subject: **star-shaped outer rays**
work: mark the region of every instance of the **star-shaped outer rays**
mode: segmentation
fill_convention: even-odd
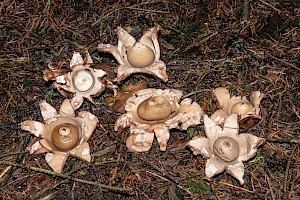
[[[53,107],[45,101],[41,101],[39,104],[44,123],[28,120],[21,123],[21,127],[22,129],[30,132],[41,139],[33,143],[29,148],[30,154],[38,154],[46,152],[45,159],[51,168],[56,172],[61,173],[69,155],[79,158],[90,163],[91,158],[89,145],[87,141],[91,136],[97,125],[98,121],[97,117],[89,112],[83,111],[78,113],[78,117],[75,117],[75,112],[69,100],[65,99],[62,104],[58,113],[54,107]],[[70,146],[65,146],[66,143]],[[58,136],[54,135],[58,133]],[[57,144],[53,142],[59,142]]]
[[[182,95],[182,91],[171,89],[154,89],[150,88],[148,89],[140,90],[127,99],[125,107],[126,113],[122,115],[116,120],[115,127],[115,131],[122,132],[126,127],[130,126],[130,135],[127,140],[126,145],[130,151],[137,152],[142,152],[149,151],[153,142],[154,136],[156,136],[161,151],[166,151],[168,141],[170,137],[170,133],[169,130],[175,128],[182,130],[186,130],[189,126],[196,126],[202,122],[202,116],[204,113],[200,106],[195,102],[188,98],[184,99],[180,102]]]
[[[257,137],[253,135],[245,133],[246,134],[239,134],[239,129],[238,118],[237,114],[232,114],[226,118],[223,129],[219,126],[211,119],[206,115],[204,115],[204,121],[205,133],[208,138],[202,137],[196,137],[189,141],[188,145],[195,155],[200,154],[204,157],[208,159],[205,168],[205,173],[207,178],[210,179],[217,174],[221,173],[225,170],[234,177],[242,184],[244,183],[244,166],[243,161],[247,161],[255,155],[258,147],[264,143],[265,139]]]
[[[161,28],[159,27],[150,28],[138,41],[121,27],[117,27],[116,31],[118,36],[118,45],[114,46],[110,44],[98,44],[98,50],[102,52],[107,52],[113,55],[120,65],[116,67],[117,75],[116,81],[119,83],[123,80],[129,76],[134,73],[142,73],[154,75],[161,79],[162,81],[167,82],[168,78],[166,72],[166,66],[164,62],[160,60],[160,49],[157,37],[158,32]]]
[[[63,94],[62,89],[69,92],[74,93],[71,103],[75,110],[79,108],[82,104],[85,98],[86,98],[93,103],[92,96],[97,95],[104,91],[106,85],[105,81],[101,80],[107,73],[100,69],[95,69],[90,67],[93,63],[92,59],[89,53],[87,51],[84,60],[79,52],[74,52],[73,56],[70,62],[70,68],[72,71],[66,74],[56,77],[56,81],[53,85]]]
[[[211,119],[212,119],[217,122],[217,124],[221,125],[223,124],[226,117],[232,114],[238,114],[239,116],[239,121],[243,120],[247,118],[261,118],[260,113],[260,103],[262,99],[264,96],[264,94],[258,91],[255,91],[251,92],[250,96],[250,100],[251,101],[247,100],[246,96],[241,97],[239,96],[231,96],[229,90],[223,87],[220,87],[213,90],[213,96],[215,96],[218,102],[220,109],[216,111],[212,114]]]

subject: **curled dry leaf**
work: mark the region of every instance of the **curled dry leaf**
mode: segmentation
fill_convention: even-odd
[[[239,134],[238,114],[232,114],[226,118],[223,129],[219,126],[211,119],[206,115],[204,115],[204,123],[205,133],[208,138],[202,137],[196,137],[189,141],[187,145],[193,152],[196,155],[200,154],[204,157],[208,159],[206,163],[205,170],[206,177],[209,179],[225,170],[234,177],[239,180],[242,185],[244,182],[243,175],[244,177],[244,166],[243,161],[247,161],[255,155],[257,151],[257,147],[261,145],[265,142],[265,139],[247,133],[243,134]]]
[[[21,128],[34,134],[40,140],[36,140],[29,148],[30,154],[38,154],[47,152],[45,158],[50,167],[56,172],[61,173],[69,155],[79,158],[90,163],[91,158],[89,145],[87,141],[91,136],[96,127],[98,121],[97,117],[89,112],[83,111],[78,113],[78,117],[75,117],[75,112],[71,104],[69,99],[65,99],[62,104],[58,113],[54,107],[53,107],[45,101],[40,102],[39,106],[45,123],[29,120],[28,120],[21,123]]]
[[[111,107],[113,111],[123,113],[125,113],[125,105],[126,101],[133,93],[143,89],[146,89],[147,87],[147,82],[142,80],[137,83],[138,84],[130,85],[123,85],[120,90],[117,90],[116,94],[114,97],[112,96],[106,98],[106,100]]]
[[[127,127],[130,127],[130,135],[127,140],[126,144],[129,150],[135,152],[142,152],[147,151],[151,148],[153,141],[155,135],[160,146],[160,151],[166,151],[167,143],[170,137],[169,129],[177,128],[185,131],[190,126],[194,126],[201,123],[201,118],[204,113],[199,105],[188,98],[184,99],[180,102],[183,93],[179,90],[169,89],[161,90],[163,89],[153,89],[151,88],[138,91],[128,98],[126,102],[125,109],[126,113],[120,116],[115,123],[115,131],[120,132]]]
[[[117,27],[116,31],[118,36],[118,45],[114,46],[109,44],[98,44],[98,50],[102,52],[106,52],[110,53],[115,57],[119,64],[116,69],[117,75],[116,81],[119,83],[127,77],[134,73],[144,73],[154,75],[166,82],[168,79],[166,72],[166,66],[164,62],[160,60],[160,49],[157,37],[158,32],[160,29],[160,27],[155,27],[148,30],[138,41],[121,27]]]
[[[62,69],[62,66],[66,64],[65,60],[60,60],[56,66],[53,65],[53,63],[49,63],[48,66],[49,69],[45,69],[43,72],[43,79],[46,81],[55,80],[56,78],[57,77],[62,75],[66,73],[67,73],[68,70],[66,69]]]
[[[107,74],[106,78],[109,80],[114,80],[116,77],[118,75],[114,72],[114,68],[107,64],[101,63],[97,63],[99,64],[95,64],[94,68],[96,69],[100,69],[106,72]]]

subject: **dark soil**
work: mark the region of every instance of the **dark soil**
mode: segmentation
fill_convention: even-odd
[[[260,0],[250,1],[247,8],[248,0],[238,1],[224,0],[212,1],[189,0],[155,1],[53,1],[5,0],[0,3],[0,135],[0,193],[1,199],[300,199],[300,106],[299,102],[300,96],[300,5],[299,1],[277,0]],[[99,43],[117,44],[116,26],[121,26],[138,38],[148,29],[158,25],[162,26],[159,35],[161,51],[161,59],[167,64],[168,82],[164,83],[152,76],[136,75],[130,77],[121,84],[131,84],[141,80],[147,81],[152,88],[171,88],[183,90],[184,94],[198,102],[208,115],[217,110],[216,101],[212,99],[211,93],[214,88],[222,86],[229,88],[234,95],[249,95],[251,91],[258,90],[266,95],[261,104],[263,117],[252,126],[242,129],[241,133],[247,132],[268,140],[258,151],[256,157],[245,163],[245,185],[240,185],[238,181],[225,172],[209,181],[205,179],[204,171],[206,159],[201,156],[193,156],[190,150],[180,147],[194,136],[204,134],[202,124],[187,131],[172,130],[166,153],[160,152],[156,140],[148,153],[130,153],[124,144],[128,135],[128,129],[119,134],[113,130],[114,122],[120,114],[111,110],[104,99],[110,92],[95,98],[95,106],[86,100],[79,111],[87,110],[99,117],[99,125],[89,141],[92,155],[92,163],[87,163],[70,156],[61,175],[53,173],[44,159],[44,154],[31,156],[25,148],[36,138],[20,128],[20,122],[31,119],[42,122],[38,103],[43,99],[58,109],[64,98],[57,90],[51,87],[52,83],[43,81],[43,72],[51,61],[55,64],[65,59],[68,64],[74,51],[89,51],[95,63],[106,63],[112,68],[118,64],[111,55],[98,52],[96,48]],[[99,184],[126,189],[122,192],[100,187]]]

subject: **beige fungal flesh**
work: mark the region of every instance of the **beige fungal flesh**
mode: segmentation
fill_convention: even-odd
[[[234,114],[234,113],[237,114],[242,115],[246,114],[252,110],[253,108],[254,110],[254,106],[250,103],[244,102],[240,102],[235,104],[234,104],[231,110],[231,113]]]
[[[39,139],[29,147],[30,154],[38,154],[47,152],[45,159],[51,168],[57,173],[61,173],[68,157],[69,156],[73,156],[88,162],[91,160],[89,144],[86,142],[91,136],[97,125],[99,119],[94,115],[86,111],[79,112],[77,118],[75,115],[75,111],[69,99],[65,99],[61,105],[58,113],[55,108],[49,104],[44,100],[39,104],[44,122],[44,123],[28,120],[21,123],[21,128],[34,134],[41,139]]]
[[[104,80],[104,76],[108,74],[101,69],[96,69],[91,67],[93,64],[92,58],[87,51],[84,60],[81,56],[79,52],[74,52],[73,56],[70,62],[70,67],[71,71],[66,74],[56,77],[56,81],[53,86],[58,89],[60,93],[67,97],[68,97],[67,92],[74,93],[73,97],[71,101],[71,104],[75,110],[79,108],[82,104],[84,102],[84,98],[88,99],[90,102],[94,103],[92,97],[97,95],[101,93],[105,90],[106,83],[111,84],[112,88],[113,87],[111,82],[107,80]]]
[[[244,167],[243,161],[246,161],[255,156],[258,146],[262,145],[265,140],[256,136],[247,133],[239,134],[239,129],[238,114],[231,114],[226,118],[222,127],[218,125],[210,118],[206,115],[204,115],[204,127],[207,138],[198,136],[195,137],[190,141],[187,144],[191,149],[195,155],[200,154],[204,157],[208,159],[206,163],[205,170],[206,177],[210,179],[217,174],[226,171],[235,178],[239,180],[240,184],[244,184],[244,178],[243,180],[244,172],[245,168]]]
[[[126,145],[130,151],[137,152],[142,152],[149,151],[152,145],[155,136],[157,140],[161,151],[166,151],[167,147],[167,143],[171,135],[169,130],[176,128],[182,130],[187,130],[188,127],[197,125],[201,123],[201,117],[204,113],[200,106],[195,102],[188,98],[184,99],[180,102],[183,92],[179,90],[169,89],[161,90],[163,89],[159,89],[147,88],[149,89],[140,90],[127,99],[125,107],[126,113],[120,116],[115,123],[115,131],[122,132],[126,127],[130,126],[130,135],[126,141]]]
[[[167,82],[168,78],[166,71],[166,66],[164,62],[160,58],[160,50],[159,43],[157,37],[158,32],[160,29],[160,27],[155,27],[148,30],[143,35],[138,41],[121,27],[117,27],[116,31],[118,36],[118,45],[114,46],[109,44],[98,44],[98,50],[102,52],[107,52],[111,54],[115,57],[119,64],[115,69],[117,76],[114,80],[115,80],[119,83],[130,75],[138,73],[147,74],[156,76],[162,80],[162,81]]]
[[[86,70],[81,70],[83,71],[78,71],[74,77],[73,80],[75,88],[79,91],[82,92],[88,91],[94,84],[94,80],[93,76],[90,72]]]
[[[151,48],[141,43],[137,42],[131,47],[127,49],[127,57],[128,61],[133,67],[142,68],[148,66],[153,63],[154,59],[155,59],[155,55]]]
[[[219,158],[224,161],[231,162],[237,159],[239,155],[239,146],[237,142],[233,139],[229,137],[219,137],[215,142],[213,146],[213,151],[215,155]]]
[[[63,123],[65,124],[60,124],[53,129],[51,138],[53,145],[57,148],[62,151],[68,151],[72,149],[79,144],[79,133],[78,129],[75,125],[68,123]]]
[[[158,120],[162,120],[166,119],[171,115],[172,111],[172,107],[169,101],[166,99],[162,97],[152,97],[150,98],[149,98],[144,101],[138,106],[137,111],[138,116],[143,119],[149,121]]]

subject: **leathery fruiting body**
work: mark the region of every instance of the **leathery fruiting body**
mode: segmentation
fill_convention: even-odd
[[[211,119],[206,115],[204,115],[204,123],[205,133],[208,138],[202,137],[196,137],[189,141],[187,145],[193,152],[196,155],[200,154],[204,157],[208,159],[206,163],[205,170],[206,177],[209,179],[225,170],[231,175],[237,179],[242,185],[244,182],[244,166],[243,161],[247,161],[255,155],[257,151],[257,147],[261,145],[265,142],[265,139],[247,133],[243,134],[239,134],[238,114],[232,114],[226,118],[223,129],[219,126]]]
[[[70,62],[70,68],[72,71],[66,74],[56,77],[56,81],[54,85],[58,90],[62,89],[69,92],[74,93],[71,103],[74,109],[78,109],[82,104],[85,98],[86,98],[93,103],[92,96],[97,95],[104,91],[106,85],[104,80],[100,80],[106,75],[106,72],[100,69],[96,69],[90,68],[93,64],[92,58],[87,51],[84,60],[81,56],[79,52],[74,52],[73,56]]]
[[[38,122],[39,121],[28,120],[21,123],[21,127],[22,129],[30,132],[40,139],[34,142],[29,148],[30,154],[38,154],[46,152],[45,160],[55,172],[61,173],[69,155],[76,157],[88,162],[91,160],[89,144],[87,142],[96,128],[98,121],[97,117],[89,112],[85,111],[79,112],[77,117],[75,117],[75,112],[68,98],[62,102],[59,112],[44,100],[39,104],[44,123]]]
[[[142,152],[147,151],[151,148],[154,138],[154,134],[156,137],[161,151],[166,151],[167,143],[170,137],[169,129],[177,128],[178,129],[185,130],[190,126],[194,126],[200,124],[202,119],[201,118],[204,113],[200,106],[195,102],[188,98],[184,99],[180,102],[183,93],[179,90],[169,89],[161,90],[163,89],[150,89],[152,88],[138,91],[128,98],[126,102],[125,109],[126,113],[120,116],[116,121],[115,126],[115,130],[120,132],[127,127],[130,127],[130,134],[126,142],[126,145],[129,150],[133,152]]]
[[[220,109],[216,111],[212,114],[211,119],[212,119],[218,123],[216,124],[222,125],[227,117],[232,114],[238,114],[239,118],[240,121],[245,119],[248,118],[260,118],[260,102],[261,100],[264,96],[264,94],[258,91],[255,91],[251,92],[250,97],[250,101],[244,96],[245,97],[235,96],[231,96],[228,89],[227,89],[223,87],[219,87],[219,88],[214,89],[213,94],[216,98],[218,102]]]
[[[118,45],[114,46],[110,44],[98,44],[98,50],[102,52],[107,52],[112,54],[118,62],[119,64],[116,69],[117,75],[116,81],[119,83],[127,77],[135,73],[143,73],[147,74],[154,75],[161,79],[162,81],[167,82],[168,78],[166,71],[166,66],[164,62],[160,60],[160,49],[157,37],[158,32],[160,29],[160,27],[155,27],[148,30],[138,41],[121,27],[117,27],[116,31],[118,36]]]

